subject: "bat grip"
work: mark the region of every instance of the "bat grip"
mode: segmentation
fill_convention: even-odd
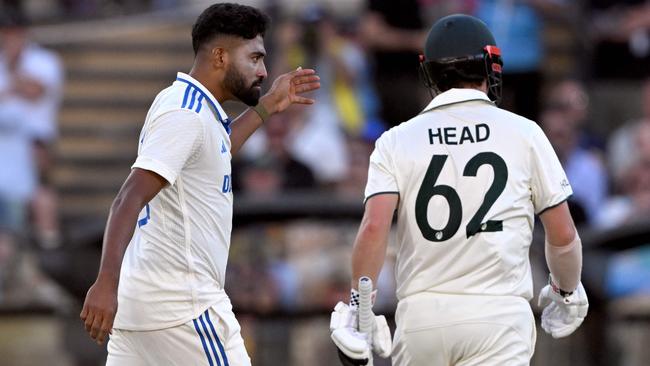
[[[359,331],[366,334],[370,339],[372,334],[373,328],[374,315],[372,311],[372,297],[373,285],[372,280],[368,277],[364,276],[359,279],[358,291],[359,289]]]

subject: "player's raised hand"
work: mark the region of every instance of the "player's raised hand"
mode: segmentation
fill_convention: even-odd
[[[279,76],[273,83],[269,91],[262,97],[260,101],[270,113],[282,112],[292,104],[312,104],[316,101],[301,95],[305,93],[316,90],[320,87],[320,78],[313,69],[305,69],[299,68],[295,70]]]
[[[111,332],[115,315],[117,310],[117,284],[112,281],[98,279],[88,290],[80,317],[84,323],[85,329],[89,334],[92,339],[96,341],[98,345],[102,345]]]

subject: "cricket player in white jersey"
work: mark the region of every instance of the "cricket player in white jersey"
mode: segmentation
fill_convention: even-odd
[[[398,250],[396,262],[397,299],[396,324],[392,353],[393,365],[464,365],[528,365],[534,350],[536,335],[534,317],[529,304],[533,289],[529,257],[535,213],[541,218],[546,234],[546,258],[550,273],[549,285],[542,289],[538,300],[543,307],[542,328],[556,338],[570,335],[582,322],[588,310],[588,301],[580,280],[582,260],[581,243],[565,201],[573,191],[547,138],[534,122],[496,107],[501,88],[501,57],[493,36],[484,23],[474,17],[457,14],[440,19],[431,29],[425,44],[422,72],[425,83],[438,94],[420,114],[383,134],[377,141],[371,157],[365,196],[365,211],[355,243],[352,260],[353,284],[351,305],[339,303],[332,316],[332,337],[341,352],[344,364],[363,365],[370,348],[386,356],[386,338],[391,336],[384,327],[376,326],[372,335],[360,334],[357,329],[356,285],[360,277],[366,275],[375,280],[384,261],[389,231],[396,210]],[[370,341],[360,348],[359,339]]]
[[[107,366],[182,365],[238,366],[250,363],[229,299],[223,289],[232,225],[231,157],[270,114],[284,111],[290,104],[313,104],[313,100],[300,95],[319,88],[319,79],[314,70],[299,69],[280,76],[275,80],[268,93],[261,97],[260,85],[267,75],[264,63],[265,50],[263,42],[268,17],[255,8],[234,4],[215,4],[206,9],[198,18],[192,31],[195,62],[189,74],[179,73],[172,85],[158,94],[149,111],[139,138],[138,156],[129,175],[112,205],[105,233],[101,263],[97,279],[88,292],[81,314],[86,329],[97,343],[102,344],[110,332]],[[220,105],[225,100],[240,100],[251,107],[231,123]]]

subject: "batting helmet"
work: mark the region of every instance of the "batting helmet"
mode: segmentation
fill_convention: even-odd
[[[485,23],[474,17],[462,14],[454,14],[440,19],[432,27],[425,42],[424,55],[420,55],[421,75],[426,86],[440,92],[446,91],[461,82],[479,83],[487,78],[488,94],[489,98],[497,103],[501,100],[502,78],[501,72],[503,63],[494,38]]]

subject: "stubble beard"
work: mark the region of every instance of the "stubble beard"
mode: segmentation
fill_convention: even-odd
[[[225,87],[229,90],[232,95],[245,104],[249,106],[254,106],[258,104],[261,92],[253,87],[261,85],[261,80],[257,80],[249,86],[246,85],[247,83],[244,76],[235,66],[230,66],[226,72],[224,82]]]

